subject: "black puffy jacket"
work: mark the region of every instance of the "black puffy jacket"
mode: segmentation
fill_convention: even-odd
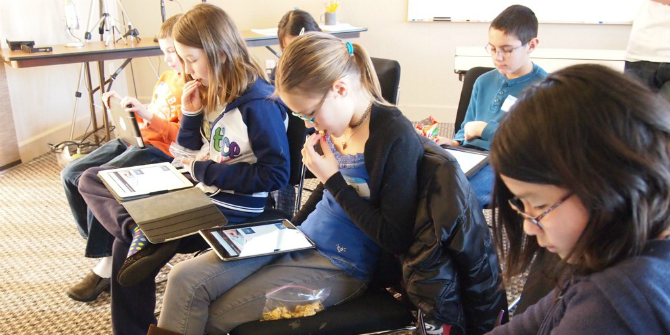
[[[409,251],[402,257],[403,277],[410,300],[430,318],[452,326],[450,334],[482,334],[491,330],[500,311],[507,308],[506,294],[502,287],[498,259],[493,247],[491,234],[479,204],[465,176],[461,171],[454,157],[431,141],[425,140],[424,145],[425,152],[419,171],[419,201],[414,231],[414,242]]]

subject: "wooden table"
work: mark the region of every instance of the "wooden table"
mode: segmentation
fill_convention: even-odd
[[[53,45],[53,52],[43,53],[28,53],[21,50],[13,51],[6,49],[0,50],[3,61],[13,68],[22,68],[65,64],[78,63],[83,63],[85,70],[85,77],[89,100],[89,105],[95,141],[98,145],[100,141],[95,131],[99,130],[93,102],[95,92],[99,90],[101,96],[104,92],[105,83],[113,79],[105,80],[104,69],[104,61],[109,60],[154,56],[162,54],[157,42],[153,42],[153,38],[143,38],[138,42],[125,44],[121,41],[106,46],[103,41],[89,42],[82,48],[71,48],[64,45]],[[91,76],[90,62],[97,62],[99,78],[99,84],[98,88],[93,88]],[[106,140],[110,138],[110,132],[108,124],[106,108],[103,103],[103,122],[105,129]]]
[[[9,49],[0,49],[0,54],[4,62],[14,68],[22,68],[65,64],[78,63],[84,63],[92,126],[94,134],[98,129],[93,96],[98,90],[101,95],[105,93],[104,85],[114,78],[105,79],[104,66],[105,60],[127,59],[121,67],[122,69],[132,58],[156,56],[163,54],[159,47],[158,43],[154,41],[152,37],[143,37],[140,42],[133,42],[129,39],[127,45],[122,41],[105,45],[103,41],[87,42],[85,46],[80,48],[71,48],[64,45],[53,45],[53,52],[43,53],[28,53],[21,50],[13,51]],[[267,36],[244,30],[242,34],[249,47],[266,47],[275,53],[269,46],[279,45],[277,36]],[[352,27],[351,29],[339,31],[331,31],[330,33],[344,39],[349,38],[359,38],[361,32],[367,31],[367,28]],[[97,62],[97,67],[99,78],[99,86],[93,89],[90,68],[90,62]],[[110,140],[110,131],[106,108],[103,103],[103,122],[105,130],[106,139]],[[98,137],[94,135],[96,144],[100,143]]]

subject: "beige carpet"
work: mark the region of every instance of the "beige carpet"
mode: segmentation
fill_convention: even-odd
[[[12,168],[0,175],[0,197],[2,204],[0,211],[0,262],[2,269],[0,273],[0,334],[111,334],[109,318],[109,296],[105,293],[98,301],[91,303],[82,303],[71,300],[64,293],[71,283],[76,283],[96,262],[83,257],[84,241],[77,232],[59,178],[60,169],[53,154],[47,154],[31,162]]]
[[[83,258],[84,243],[75,226],[59,178],[60,169],[53,154],[48,154],[0,173],[0,334],[111,334],[109,296],[106,292],[95,302],[87,303],[76,302],[67,297],[65,292],[68,287],[76,282],[96,264],[96,260]],[[522,281],[507,291],[510,302],[518,294]],[[157,312],[161,307],[164,284],[159,285]],[[441,134],[448,135],[454,130],[449,125],[441,127]],[[191,255],[179,255],[172,263],[185,259]],[[157,279],[164,279],[166,268]]]

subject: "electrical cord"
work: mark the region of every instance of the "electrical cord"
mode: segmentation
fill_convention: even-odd
[[[98,145],[88,142],[64,141],[56,144],[46,143],[49,147],[51,152],[56,153],[61,153],[66,147],[70,147],[72,146],[76,147],[76,152],[79,153],[86,152],[92,150],[86,150],[93,147],[98,147]]]
[[[49,147],[51,152],[56,153],[62,153],[65,147],[76,146],[76,153],[86,153],[91,151],[90,148],[96,148],[100,146],[99,144],[95,144],[90,142],[85,142],[89,137],[95,133],[88,133],[88,125],[85,133],[86,135],[79,141],[74,141],[70,140],[61,142],[56,144],[48,143],[47,144]],[[111,126],[109,131],[113,131],[115,128],[115,126]]]
[[[177,3],[180,9],[181,14],[182,13],[184,12],[182,7],[179,1],[174,0],[170,0],[170,1],[175,2]]]
[[[73,34],[72,29],[73,28],[69,27],[67,29],[70,35],[74,38],[80,43],[83,43],[82,40]]]

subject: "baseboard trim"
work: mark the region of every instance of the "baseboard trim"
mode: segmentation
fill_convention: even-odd
[[[24,162],[28,162],[35,158],[44,154],[50,151],[48,143],[55,144],[68,140],[70,135],[70,130],[71,124],[66,122],[47,131],[36,134],[28,139],[22,141],[18,143],[20,160]],[[74,137],[77,138],[81,136],[89,124],[90,120],[90,115],[84,115],[77,119],[75,128]],[[99,127],[102,119],[101,113],[98,113],[98,119]],[[94,142],[93,137],[89,137],[86,141]]]
[[[0,166],[0,171],[3,171],[10,168],[21,164],[23,162],[20,160],[15,160],[17,161],[10,162],[10,163],[3,166]]]

